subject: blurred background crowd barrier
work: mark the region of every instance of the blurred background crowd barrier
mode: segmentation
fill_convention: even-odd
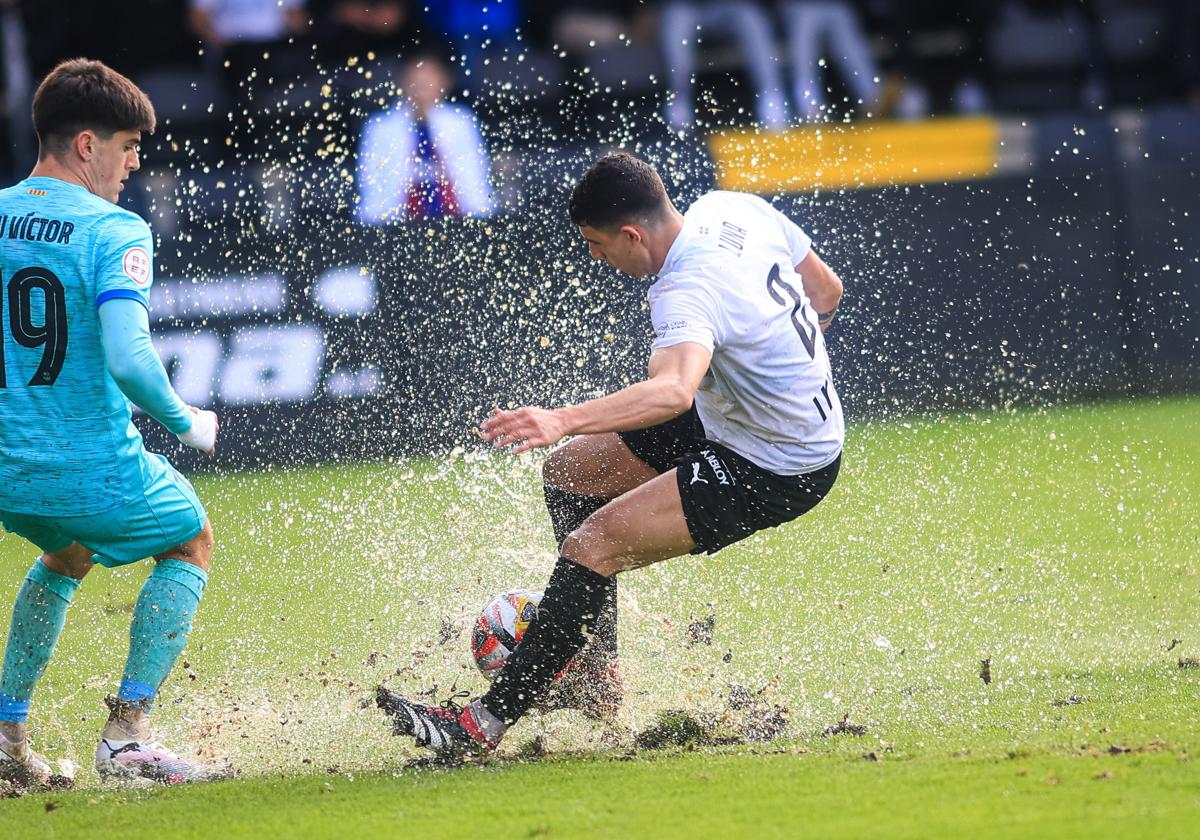
[[[847,299],[829,337],[840,389],[850,415],[861,417],[1200,389],[1200,181],[1200,4],[1183,0],[1027,0],[935,2],[542,0],[132,0],[124,3],[0,0],[3,142],[0,167],[11,182],[27,173],[36,152],[28,103],[38,80],[58,59],[80,55],[101,58],[139,82],[155,102],[161,123],[122,202],[148,219],[159,238],[153,308],[157,344],[184,399],[221,410],[226,442],[220,463],[245,465],[424,452],[471,444],[470,428],[492,405],[531,401],[555,404],[601,392],[642,374],[649,335],[642,282],[593,264],[564,213],[570,186],[591,160],[611,147],[629,148],[655,163],[680,206],[711,187],[757,191],[793,215],[847,282]]]

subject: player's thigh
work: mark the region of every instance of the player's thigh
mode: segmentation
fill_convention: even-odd
[[[699,553],[714,553],[760,531],[790,522],[812,509],[826,497],[836,481],[840,467],[840,456],[832,463],[809,473],[794,475],[774,474],[719,444],[709,441],[705,447],[681,460],[677,475],[684,516]]]
[[[53,519],[48,517],[0,510],[0,526],[6,531],[22,538],[33,544],[44,553],[51,554],[68,549],[76,541],[57,527]]]
[[[94,561],[108,567],[121,566],[150,557],[158,557],[203,538],[206,531],[211,546],[211,532],[208,528],[207,514],[190,482],[172,468],[163,456],[151,455],[147,457],[145,486],[141,497],[114,510],[101,515],[57,519],[56,523],[60,529],[95,552]]]
[[[688,553],[696,547],[685,517],[676,472],[673,468],[615,499],[590,516],[564,543],[563,556],[606,576],[641,567]]]
[[[57,526],[52,518],[0,511],[0,527],[31,542],[43,552],[42,563],[53,572],[82,580],[93,566],[91,549],[79,544]]]
[[[543,468],[543,479],[546,484],[573,493],[603,498],[614,498],[655,478],[658,473],[645,462],[636,456],[616,433],[579,436],[553,451],[547,459]]]

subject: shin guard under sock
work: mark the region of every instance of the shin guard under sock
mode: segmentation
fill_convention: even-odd
[[[545,502],[551,521],[557,546],[560,551],[567,536],[575,530],[593,513],[608,503],[611,499],[573,493],[545,483],[544,488]],[[610,658],[616,658],[618,653],[617,632],[618,621],[617,610],[617,580],[615,576],[606,579],[605,599],[595,626],[591,649],[602,651]]]
[[[34,687],[43,674],[65,623],[68,607],[80,583],[78,579],[56,573],[44,565],[39,558],[32,567],[18,592],[14,605],[10,630],[3,662],[3,673],[0,677],[0,720],[22,723],[26,720]]]
[[[510,656],[505,666],[481,701],[491,714],[509,725],[522,717],[547,689],[555,677],[579,651],[587,641],[604,602],[607,578],[573,561],[560,557],[539,606],[537,619],[527,629],[520,644]]]
[[[130,650],[118,696],[122,701],[150,703],[185,646],[195,613],[207,582],[207,574],[197,566],[179,560],[168,559],[159,561],[144,585],[137,602],[130,630]]]

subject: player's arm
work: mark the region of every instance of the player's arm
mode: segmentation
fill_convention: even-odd
[[[102,333],[102,343],[107,370],[126,397],[174,434],[185,444],[208,454],[214,450],[218,425],[215,413],[189,407],[174,392],[162,363],[152,346],[147,309],[139,300],[127,298],[113,298],[102,303],[98,310]]]
[[[397,206],[398,196],[403,196],[407,189],[408,176],[406,159],[392,151],[400,141],[395,132],[395,121],[401,117],[393,117],[388,119],[372,118],[363,128],[358,149],[356,218],[364,224],[383,224],[394,220],[400,211]]]
[[[825,331],[833,319],[843,294],[843,284],[835,272],[824,263],[814,250],[810,249],[805,257],[794,269],[800,274],[805,293],[817,313],[820,329]]]
[[[648,379],[603,397],[575,405],[556,409],[525,407],[512,411],[497,410],[482,425],[483,438],[496,446],[515,445],[514,453],[553,445],[567,435],[628,431],[663,423],[687,411],[691,406],[700,383],[710,364],[711,352],[699,343],[683,342],[655,350],[650,359]]]
[[[805,293],[817,313],[820,328],[824,332],[832,321],[842,297],[843,287],[839,278],[820,258],[812,248],[811,238],[787,216],[778,210],[774,210],[775,217],[791,251],[792,259],[796,261],[795,270],[801,277]]]

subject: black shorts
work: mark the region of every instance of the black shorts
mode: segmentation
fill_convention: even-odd
[[[636,456],[661,474],[675,468],[685,518],[690,533],[697,546],[695,553],[713,553],[761,530],[791,521],[816,506],[829,492],[836,480],[840,465],[840,456],[827,466],[801,475],[781,475],[770,472],[724,446],[706,438],[694,406],[689,411],[666,423],[644,429],[619,433],[621,439]]]

